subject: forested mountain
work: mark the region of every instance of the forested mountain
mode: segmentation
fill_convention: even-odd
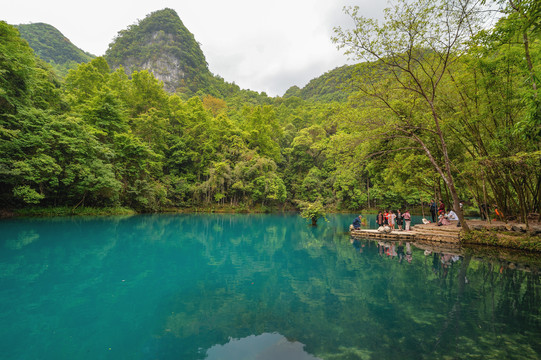
[[[113,70],[122,67],[129,77],[135,71],[148,70],[159,80],[163,82],[165,90],[171,93],[182,94],[185,98],[198,94],[206,94],[221,98],[234,98],[252,103],[264,103],[268,102],[267,96],[250,90],[242,90],[237,85],[225,82],[222,78],[211,73],[203,53],[193,34],[185,27],[177,13],[173,10],[168,8],[151,13],[136,24],[130,26],[126,29],[120,31],[106,52],[105,58]]]
[[[80,63],[85,63],[91,61],[95,56],[82,50],[77,47],[58,30],[51,25],[43,23],[34,23],[32,24],[22,24],[17,26],[21,37],[29,42],[30,46],[39,57],[51,65],[63,75],[66,75],[68,70],[75,67]]]
[[[158,11],[119,34],[105,56],[77,66],[61,79],[33,52],[14,27],[0,21],[0,205],[8,209],[29,206],[123,206],[142,211],[158,211],[168,208],[226,206],[239,211],[251,209],[270,210],[310,203],[340,210],[407,207],[432,198],[442,198],[449,206],[462,198],[468,211],[476,211],[480,204],[496,205],[508,216],[526,219],[528,213],[541,211],[541,103],[538,89],[541,66],[541,30],[538,23],[530,20],[541,13],[537,1],[521,0],[522,8],[507,7],[493,30],[482,29],[467,37],[462,26],[468,24],[468,32],[475,30],[474,12],[449,11],[449,0],[433,1],[426,0],[400,1],[389,13],[389,24],[380,29],[371,26],[353,9],[350,14],[358,26],[350,33],[337,28],[335,42],[365,61],[357,65],[337,68],[299,88],[290,88],[284,97],[270,98],[263,93],[243,90],[210,73],[200,48],[172,9]],[[410,42],[400,41],[410,29],[417,29]],[[170,76],[160,71],[172,68],[179,70]],[[444,46],[456,34],[462,37]],[[398,25],[407,20],[411,25],[403,28]],[[467,18],[456,21],[459,14]]]
[[[184,25],[176,12],[171,9],[165,9],[152,13],[136,24],[130,26],[125,30],[120,31],[106,52],[105,57],[113,70],[122,66],[129,76],[135,71],[148,70],[158,79],[163,81],[165,89],[169,92],[187,92],[195,93],[200,89],[210,87],[213,76],[210,72],[204,55],[194,36]]]
[[[284,95],[284,98],[286,98],[294,96],[302,98],[303,100],[327,102],[332,102],[334,101],[343,102],[347,101],[349,96],[353,93],[351,82],[354,78],[355,73],[357,73],[362,65],[358,64],[356,65],[346,65],[334,69],[318,77],[313,79],[306,85],[302,89],[297,86],[293,86],[288,89]]]

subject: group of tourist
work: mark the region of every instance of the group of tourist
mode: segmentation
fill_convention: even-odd
[[[383,227],[388,226],[391,230],[391,231],[396,229],[401,230],[410,231],[411,219],[411,215],[407,209],[403,214],[400,210],[392,211],[385,210],[383,213],[380,209],[376,217],[376,222],[379,227]],[[360,229],[361,227],[363,217],[360,215],[354,219],[352,223],[351,228],[356,229]]]
[[[379,228],[388,226],[387,230],[410,231],[411,219],[411,215],[407,209],[402,214],[401,210],[391,211],[386,210],[382,211],[380,210],[376,217],[376,222]],[[440,226],[456,224],[457,228],[461,226],[460,221],[456,213],[450,208],[446,212],[445,205],[441,199],[438,205],[432,199],[429,206],[432,219],[432,223],[435,223]],[[354,229],[360,229],[363,217],[360,215],[355,218],[351,226]],[[423,223],[427,224],[431,222],[423,217]],[[460,208],[462,211],[463,203],[461,200],[460,204]]]
[[[432,222],[437,223],[438,226],[451,225],[456,220],[456,226],[461,227],[459,219],[456,213],[450,208],[447,209],[447,213],[445,210],[445,205],[442,200],[439,200],[439,205],[437,206],[434,200],[431,200],[429,207],[431,212]],[[459,205],[461,210],[463,206],[462,200]]]
[[[411,215],[407,209],[403,214],[400,210],[392,211],[385,210],[383,213],[380,209],[376,217],[376,222],[380,227],[385,226],[389,226],[391,230],[395,230],[395,224],[398,230],[402,231],[404,225],[406,231],[410,231],[411,219]]]

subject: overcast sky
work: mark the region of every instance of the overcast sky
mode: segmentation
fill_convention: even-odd
[[[118,32],[144,18],[153,11],[170,8],[176,11],[184,24],[200,44],[205,55],[211,72],[222,77],[229,82],[234,82],[242,88],[266,93],[271,96],[282,95],[291,86],[296,85],[302,88],[312,79],[347,63],[347,59],[330,40],[335,26],[351,27],[351,21],[342,11],[344,6],[359,5],[364,16],[381,18],[383,9],[388,5],[387,0],[191,0],[130,0],[95,0],[91,1],[63,0],[0,0],[0,19],[14,25],[43,22],[54,26],[78,47],[95,55],[103,55]]]

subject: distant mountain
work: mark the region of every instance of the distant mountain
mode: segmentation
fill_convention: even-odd
[[[169,92],[196,92],[200,89],[208,86],[213,77],[209,70],[205,57],[193,34],[186,28],[177,14],[174,10],[166,8],[152,13],[138,23],[130,26],[125,30],[120,31],[106,52],[105,57],[112,69],[123,66],[129,76],[133,71],[147,70],[151,71],[155,77],[162,81]]]
[[[108,63],[113,70],[122,66],[128,75],[135,71],[148,70],[157,78],[163,82],[166,91],[182,93],[188,96],[208,94],[221,98],[235,99],[256,104],[263,104],[272,101],[266,94],[240,89],[237,85],[225,82],[223,78],[214,75],[210,72],[204,54],[194,36],[184,25],[175,10],[167,8],[152,13],[137,23],[118,33],[106,52],[105,57]],[[78,48],[58,30],[50,25],[42,23],[17,25],[22,38],[26,39],[36,54],[52,65],[59,74],[64,76],[70,68],[74,68],[80,63],[88,62],[96,57]],[[312,80],[304,87],[293,86],[282,96],[286,98],[296,96],[305,100],[326,102],[337,101],[346,101],[351,92],[346,86],[359,65],[344,66],[330,71]]]
[[[67,73],[67,69],[75,67],[77,64],[91,61],[95,56],[82,50],[77,47],[57,29],[49,24],[41,23],[34,23],[32,24],[25,24],[17,25],[20,35],[23,39],[27,40],[30,46],[39,57],[50,64],[62,73]]]
[[[346,65],[334,69],[318,77],[313,79],[304,87],[302,89],[297,86],[290,87],[283,96],[285,98],[296,96],[305,100],[327,102],[335,101],[342,102],[346,101],[353,91],[349,85],[354,74],[360,70],[361,64],[357,64],[355,65]]]

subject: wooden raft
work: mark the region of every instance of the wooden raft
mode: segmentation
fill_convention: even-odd
[[[365,229],[351,230],[350,233],[352,237],[357,238],[380,239],[402,241],[447,243],[458,244],[460,243],[460,232],[461,228],[454,225],[442,226],[438,226],[435,224],[420,224],[415,226],[409,231],[403,231],[395,230],[389,233],[382,232],[372,229]]]

